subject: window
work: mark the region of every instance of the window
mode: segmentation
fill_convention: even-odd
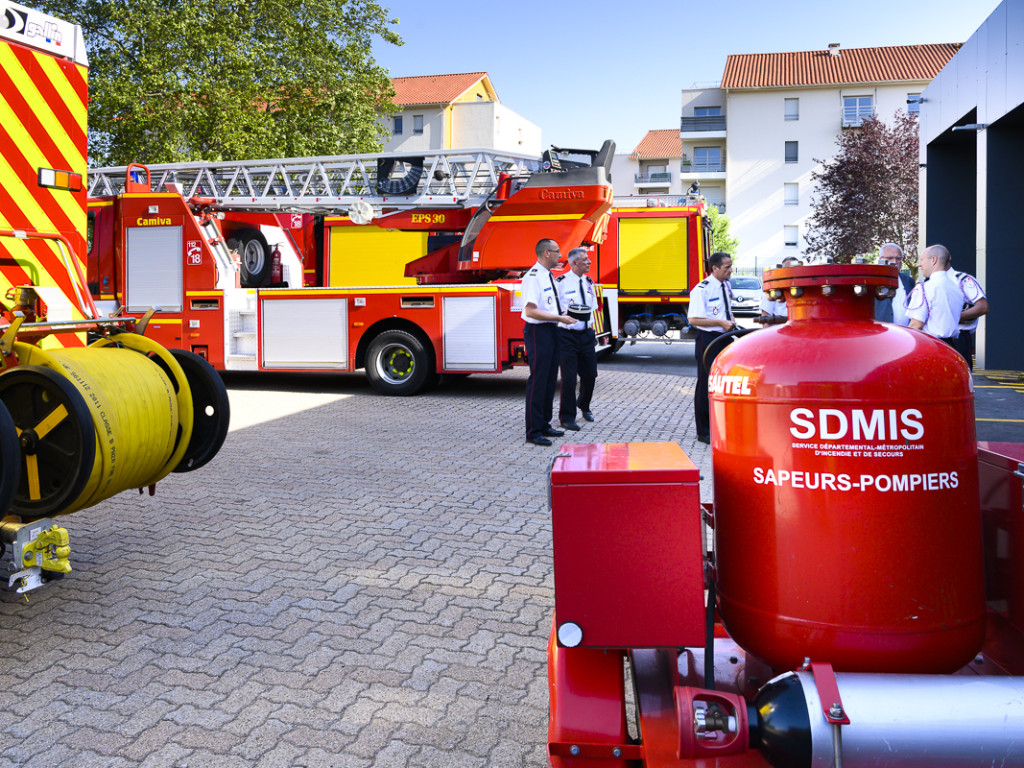
[[[721,171],[721,147],[695,147],[694,152],[694,167],[699,170],[710,171]]]
[[[423,121],[423,115],[413,115],[413,128],[414,134],[423,134],[424,130]]]
[[[694,116],[698,117],[721,116],[721,106],[710,106],[706,107],[694,107]]]
[[[843,98],[843,108],[842,123],[844,127],[859,126],[865,118],[873,117],[873,97],[869,96],[849,96]]]
[[[920,101],[921,93],[907,93],[907,110],[908,114],[920,114]]]
[[[785,141],[785,163],[794,163],[798,162],[798,141]]]
[[[799,98],[784,98],[784,119],[787,121],[794,121],[799,120]]]
[[[799,201],[799,183],[784,183],[784,205],[798,205]]]
[[[798,239],[798,226],[784,226],[784,245],[787,247],[796,247]]]
[[[393,131],[393,135],[401,135],[403,132],[403,116],[396,116],[392,119],[394,124]]]

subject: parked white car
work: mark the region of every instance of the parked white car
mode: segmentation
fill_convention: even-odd
[[[734,315],[758,315],[760,311],[760,304],[763,292],[761,280],[755,276],[739,276],[733,275],[729,281],[733,295],[732,308]]]

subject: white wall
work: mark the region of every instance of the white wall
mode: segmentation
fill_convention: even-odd
[[[383,152],[410,152],[438,150],[443,149],[444,134],[443,125],[443,109],[436,106],[417,106],[406,108],[400,113],[403,118],[403,133],[399,135],[392,135],[390,140],[384,146]],[[414,115],[422,115],[424,119],[424,130],[422,134],[414,134]],[[387,121],[388,130],[393,130],[394,121],[390,116]]]
[[[538,156],[542,153],[541,129],[499,102],[467,102],[454,104],[452,118],[452,148],[491,148],[501,151],[528,154]]]

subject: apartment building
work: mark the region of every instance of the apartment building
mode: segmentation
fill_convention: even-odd
[[[458,148],[484,148],[539,156],[542,152],[541,129],[501,103],[486,72],[474,72],[393,78],[392,82],[396,95],[393,101],[400,110],[385,120],[392,136],[383,149],[388,152],[417,152]]]
[[[890,122],[897,111],[918,112],[921,91],[962,46],[953,43],[844,49],[837,43],[817,51],[728,55],[720,87],[687,89],[682,92],[681,143],[681,180],[685,186],[697,180],[707,200],[723,200],[732,233],[739,239],[738,267],[759,272],[780,262],[787,255],[803,255],[814,193],[811,174],[837,152],[837,141],[842,131],[857,130],[864,119],[873,115]]]

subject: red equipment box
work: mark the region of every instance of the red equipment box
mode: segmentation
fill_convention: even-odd
[[[702,645],[704,641],[704,594],[702,529],[699,499],[699,471],[676,443],[565,444],[554,463],[550,477],[554,560],[556,628],[571,622],[583,630],[579,647],[612,647],[645,648]]]

